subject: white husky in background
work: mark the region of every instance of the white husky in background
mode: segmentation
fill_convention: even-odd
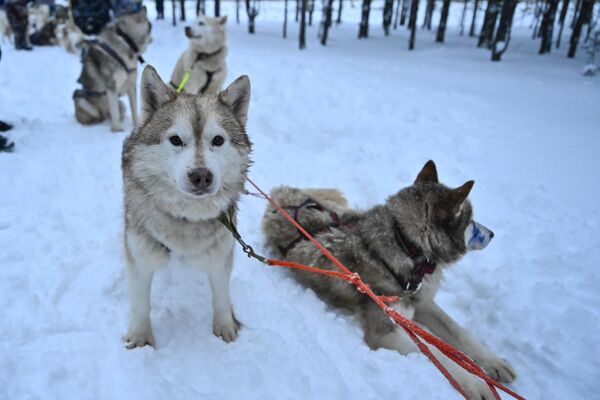
[[[240,77],[225,90],[215,95],[195,96],[176,93],[161,80],[154,68],[149,66],[143,71],[141,87],[142,121],[124,144],[122,162],[124,185],[125,227],[125,244],[130,305],[130,318],[128,331],[124,338],[128,349],[155,343],[150,320],[150,290],[154,271],[166,265],[172,254],[186,264],[196,266],[207,272],[212,289],[213,315],[213,332],[227,342],[235,340],[240,326],[233,313],[229,292],[229,281],[232,268],[234,239],[218,218],[225,212],[235,213],[236,205],[243,188],[250,161],[251,144],[245,131],[250,94],[250,82],[246,76]]]
[[[202,94],[206,93],[215,94],[221,89],[226,77],[227,71],[225,60],[227,53],[225,28],[227,16],[211,18],[201,14],[193,25],[185,27],[185,34],[189,41],[188,49],[180,56],[171,77],[170,85],[176,90],[189,70],[189,80],[184,84],[183,92],[190,94]]]

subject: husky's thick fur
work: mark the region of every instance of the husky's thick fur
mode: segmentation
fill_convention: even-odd
[[[354,272],[358,273],[376,294],[402,297],[392,307],[405,316],[425,326],[439,337],[460,349],[472,358],[494,379],[509,383],[516,377],[512,367],[478,342],[443,311],[433,300],[442,278],[443,269],[459,260],[468,250],[484,248],[493,236],[492,232],[473,221],[472,207],[467,198],[473,184],[473,180],[456,189],[450,189],[438,182],[436,165],[430,160],[419,174],[414,184],[391,196],[384,204],[365,211],[351,210],[342,195],[335,190],[303,190],[286,187],[275,189],[271,195],[275,201],[295,214],[297,220],[329,250]],[[375,303],[344,281],[293,269],[294,277],[302,284],[312,289],[329,305],[344,308],[356,316],[364,328],[364,339],[371,348],[389,348],[405,354],[419,350],[401,327],[396,327]],[[310,241],[299,240],[299,232],[269,206],[263,218],[263,228],[272,247],[290,260],[327,269],[336,269]],[[435,349],[431,349],[474,399],[494,399],[493,395],[485,383],[462,369]],[[431,274],[425,276],[419,291],[408,291],[402,282],[408,282],[417,264],[414,258],[407,254],[409,248],[418,249],[428,264],[434,266]]]
[[[146,50],[151,40],[151,25],[147,18],[146,9],[144,8],[139,13],[122,15],[114,22],[106,26],[95,42],[88,42],[82,56],[82,70],[79,81],[82,85],[82,89],[76,90],[73,95],[76,119],[82,124],[95,124],[110,118],[112,132],[123,131],[122,122],[124,116],[125,106],[118,98],[123,95],[128,95],[134,125],[138,124],[137,105],[137,91],[136,86],[138,57]]]
[[[200,14],[194,25],[185,28],[185,34],[189,39],[189,47],[179,58],[171,77],[170,85],[175,89],[179,86],[188,70],[190,71],[190,76],[182,91],[189,94],[216,93],[221,89],[227,73],[225,59],[227,54],[225,25],[227,20],[227,16],[212,18]]]
[[[172,254],[186,264],[198,267],[207,272],[212,290],[214,334],[229,342],[236,338],[239,326],[232,309],[229,292],[229,280],[232,267],[234,239],[218,218],[223,212],[235,209],[239,196],[242,191],[250,161],[251,144],[245,131],[250,95],[250,82],[246,76],[241,76],[220,94],[199,96],[176,93],[164,83],[150,65],[143,72],[141,86],[142,122],[124,143],[122,162],[124,185],[125,227],[125,244],[130,305],[130,318],[128,331],[124,338],[128,348],[155,344],[150,321],[150,289],[154,271],[168,263]]]

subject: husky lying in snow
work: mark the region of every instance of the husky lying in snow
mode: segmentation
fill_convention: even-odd
[[[436,335],[464,352],[480,365],[491,378],[503,382],[512,382],[516,376],[512,367],[478,342],[439,307],[433,300],[441,281],[444,268],[456,262],[469,250],[485,248],[493,236],[492,232],[474,221],[472,207],[467,198],[474,182],[470,181],[456,189],[450,189],[439,183],[435,164],[430,160],[418,175],[413,185],[388,198],[385,204],[363,212],[348,208],[346,201],[339,191],[326,189],[306,190],[283,187],[274,190],[271,197],[289,212],[303,227],[314,234],[320,242],[354,272],[358,273],[376,294],[395,295],[403,298],[391,306],[405,316],[423,325]],[[392,323],[375,303],[344,281],[292,269],[295,278],[303,285],[312,289],[329,305],[346,309],[354,314],[361,322],[366,343],[373,349],[386,348],[395,350],[403,354],[418,351],[417,347],[403,330]],[[297,230],[269,205],[263,219],[263,228],[270,244],[276,252],[290,260],[327,269],[336,268],[313,244],[302,238]],[[432,347],[434,352],[473,399],[495,399],[486,383],[465,371]]]
[[[139,13],[122,15],[114,22],[106,26],[96,41],[88,42],[82,57],[82,71],[78,82],[82,84],[82,88],[75,91],[73,95],[76,120],[82,124],[96,124],[110,118],[112,132],[123,131],[122,122],[125,111],[125,106],[118,98],[123,95],[128,95],[133,123],[137,126],[137,95],[136,91],[137,69],[138,60],[147,48],[151,41],[151,24],[147,18],[146,10],[144,7]]]
[[[213,315],[213,333],[227,342],[235,340],[240,326],[233,313],[229,292],[229,281],[232,268],[234,238],[218,219],[224,211],[234,210],[243,187],[250,161],[251,144],[245,132],[250,95],[250,81],[243,75],[217,95],[196,96],[176,93],[161,80],[154,68],[149,66],[143,71],[141,85],[142,121],[124,144],[122,160],[125,214],[125,244],[130,305],[129,329],[123,339],[129,349],[155,343],[150,320],[150,290],[154,271],[167,264],[172,254],[185,263],[198,267],[207,272],[212,289]]]
[[[189,94],[217,93],[221,89],[227,73],[225,58],[227,54],[225,27],[227,16],[212,18],[200,14],[194,25],[185,28],[185,34],[189,39],[188,49],[179,57],[171,78],[170,85],[176,90],[184,78],[186,71],[190,71],[189,78],[182,91]]]

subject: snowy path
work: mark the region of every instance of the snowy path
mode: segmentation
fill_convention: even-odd
[[[581,60],[572,61],[553,53],[551,61],[534,55],[525,30],[499,65],[488,62],[489,54],[453,34],[445,48],[434,46],[429,36],[421,35],[418,50],[410,55],[405,49],[405,39],[375,37],[361,42],[354,39],[355,24],[334,31],[330,48],[319,48],[312,29],[308,52],[297,53],[295,41],[279,39],[279,24],[259,20],[258,35],[249,37],[242,26],[230,25],[229,82],[244,72],[251,77],[253,90],[248,131],[255,145],[251,176],[266,189],[284,183],[299,186],[341,187],[356,207],[370,207],[411,181],[426,160],[435,159],[443,182],[456,186],[471,178],[477,181],[471,197],[478,220],[495,230],[497,236],[485,252],[471,254],[449,272],[439,300],[452,315],[500,355],[510,360],[520,376],[512,388],[531,399],[591,399],[600,391],[600,358],[595,338],[600,327],[600,239],[600,80],[580,77]],[[158,349],[124,350],[119,338],[126,326],[127,310],[120,237],[122,227],[120,157],[123,135],[110,134],[108,124],[85,129],[74,122],[71,97],[80,68],[78,58],[58,48],[36,49],[32,54],[18,53],[5,44],[0,71],[0,118],[13,121],[17,153],[0,155],[0,399],[360,399],[457,399],[457,395],[425,358],[417,354],[403,357],[389,351],[370,351],[361,340],[361,331],[350,318],[337,315],[278,269],[267,269],[237,254],[232,282],[233,302],[244,327],[237,342],[227,345],[212,335],[209,285],[204,276],[175,264],[156,278],[153,296],[153,320]],[[157,22],[147,58],[166,79],[185,42],[181,31]],[[265,252],[258,222],[265,205],[259,199],[245,198],[241,205],[240,227],[247,240]]]

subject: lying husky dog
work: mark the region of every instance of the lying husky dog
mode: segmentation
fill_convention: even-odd
[[[172,254],[185,263],[207,271],[212,290],[213,313],[213,333],[227,342],[235,340],[239,326],[232,309],[229,292],[229,282],[232,266],[234,239],[218,218],[226,211],[234,213],[239,196],[242,191],[250,161],[251,144],[245,132],[250,95],[250,83],[248,77],[242,76],[217,95],[203,96],[177,94],[164,83],[153,68],[149,66],[143,71],[141,84],[142,122],[124,143],[122,162],[124,185],[125,229],[125,244],[130,305],[130,318],[128,331],[124,338],[128,349],[155,343],[150,322],[150,289],[154,271],[166,264]]]
[[[227,16],[212,18],[200,14],[195,24],[185,28],[185,34],[189,39],[188,49],[179,57],[171,78],[170,84],[174,89],[178,88],[187,72],[189,71],[189,80],[184,84],[183,92],[191,94],[216,93],[221,89],[227,73],[225,58],[227,53],[225,27]]]
[[[474,221],[472,207],[467,197],[473,185],[471,180],[455,190],[439,184],[435,164],[430,160],[419,174],[414,184],[391,196],[384,204],[363,212],[349,209],[343,196],[335,190],[302,190],[286,187],[275,189],[272,194],[273,199],[284,208],[321,243],[354,272],[358,273],[376,294],[402,297],[392,307],[405,316],[425,326],[436,335],[469,355],[494,379],[510,383],[515,377],[512,367],[476,341],[471,335],[448,316],[433,300],[441,280],[444,268],[456,262],[469,250],[485,248],[493,236],[492,232]],[[403,330],[392,323],[377,305],[345,281],[293,269],[294,277],[303,285],[314,290],[318,296],[330,305],[347,309],[361,321],[366,342],[372,349],[385,348],[396,350],[403,354],[418,351],[417,347]],[[293,226],[270,206],[263,217],[263,227],[271,246],[289,260],[328,269],[336,268],[311,242],[304,240]],[[435,349],[431,349],[473,399],[494,399],[486,383],[462,369]]]
[[[122,122],[124,117],[125,105],[119,100],[120,96],[127,94],[129,101],[133,123],[137,125],[137,93],[136,85],[138,60],[143,62],[141,56],[151,41],[151,24],[148,20],[145,7],[139,13],[122,15],[114,22],[106,26],[102,33],[98,36],[98,40],[88,41],[82,55],[82,71],[78,82],[82,84],[82,89],[76,90],[73,95],[75,107],[75,113],[77,121],[82,124],[95,124],[110,118],[112,132],[123,131]]]

